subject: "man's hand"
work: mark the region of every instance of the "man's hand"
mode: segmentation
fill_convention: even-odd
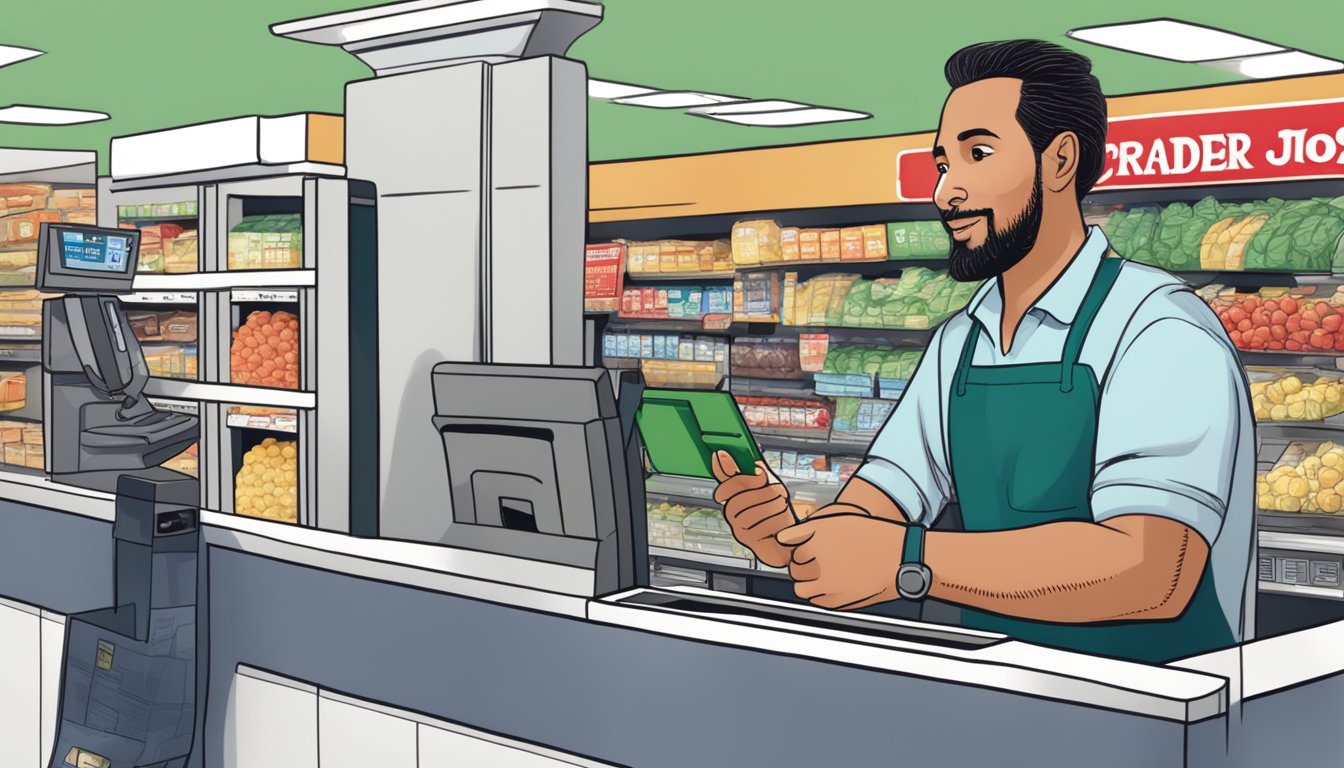
[[[790,549],[782,545],[776,538],[776,534],[794,524],[795,520],[787,489],[769,470],[764,462],[757,462],[757,472],[753,475],[741,473],[732,457],[724,451],[716,451],[711,458],[712,469],[719,483],[714,495],[714,500],[723,506],[725,516],[736,539],[751,550],[760,561],[771,567],[782,568],[790,562]]]
[[[788,571],[795,581],[795,595],[821,607],[833,609],[855,609],[898,598],[895,583],[902,557],[906,525],[882,519],[852,513],[810,519],[779,532],[776,539],[784,547],[793,549]]]

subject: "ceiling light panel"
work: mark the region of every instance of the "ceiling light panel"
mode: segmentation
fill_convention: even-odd
[[[835,109],[810,107],[810,108],[765,112],[731,114],[701,115],[711,119],[743,125],[769,127],[787,127],[868,119],[872,116],[867,113]]]
[[[1281,53],[1277,53],[1220,62],[1205,62],[1208,65],[1237,72],[1247,77],[1262,79],[1331,72],[1344,71],[1344,63],[1298,51],[1288,51]]]
[[[24,105],[13,105],[0,108],[0,123],[39,125],[69,125],[101,121],[109,118],[108,114],[100,112]]]
[[[617,82],[592,79],[588,80],[588,97],[602,99],[617,99],[653,93],[657,89]]]
[[[660,91],[642,95],[613,99],[613,103],[636,106],[664,109],[699,107],[725,103],[746,101],[742,98],[696,92],[680,91]]]
[[[1196,62],[1247,57],[1287,50],[1282,47],[1222,30],[1170,19],[1158,19],[1131,23],[1090,27],[1068,31],[1069,37],[1098,45],[1165,59],[1184,62]]]
[[[38,56],[43,55],[43,51],[15,46],[4,45],[0,45],[0,67],[6,66],[33,58]]]

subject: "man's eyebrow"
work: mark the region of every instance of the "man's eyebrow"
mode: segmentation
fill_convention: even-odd
[[[934,147],[933,152],[934,157],[942,156],[946,156],[946,152],[944,148],[940,145]]]
[[[973,137],[982,136],[987,136],[997,139],[1001,137],[987,129],[981,128],[973,128],[959,133],[956,139],[960,142]]]

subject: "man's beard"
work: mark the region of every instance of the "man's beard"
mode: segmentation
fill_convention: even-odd
[[[953,237],[949,257],[949,273],[954,280],[966,282],[978,281],[999,276],[1020,262],[1034,247],[1039,231],[1042,213],[1042,185],[1039,161],[1033,191],[1025,210],[1001,231],[996,229],[992,210],[963,211],[955,209],[943,216],[943,226],[952,234],[951,222],[983,215],[988,233],[985,243],[974,249]]]

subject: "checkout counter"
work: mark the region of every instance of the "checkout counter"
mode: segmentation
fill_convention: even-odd
[[[194,429],[136,404],[136,364],[124,322],[99,299],[54,305],[49,328],[72,328],[71,361],[51,360],[51,479],[0,476],[0,614],[15,626],[41,623],[41,639],[0,660],[0,680],[19,680],[42,712],[41,751],[19,752],[4,765],[264,768],[477,765],[691,766],[979,765],[1115,767],[1330,765],[1344,752],[1344,733],[1335,722],[1344,690],[1344,617],[1337,612],[1277,610],[1280,626],[1241,646],[1164,665],[1148,665],[1056,650],[913,617],[835,613],[771,597],[782,582],[723,579],[733,590],[651,585],[638,446],[632,424],[639,386],[584,364],[580,303],[583,173],[562,164],[583,156],[583,65],[557,57],[600,19],[601,7],[579,2],[476,2],[360,10],[276,26],[276,34],[346,48],[379,74],[350,88],[347,115],[349,174],[378,185],[380,264],[425,251],[423,231],[406,223],[450,219],[471,243],[448,249],[426,271],[379,272],[377,321],[389,342],[380,352],[382,538],[196,509],[184,487],[152,468]],[[413,151],[429,135],[459,136],[463,111],[482,110],[489,135],[427,160]],[[456,273],[479,277],[450,284],[468,297],[444,308],[480,325],[422,322]],[[512,294],[489,280],[492,268],[536,280]],[[28,695],[11,686],[6,708],[30,712]],[[55,402],[98,418],[72,427]],[[60,667],[31,661],[55,646],[64,647]],[[144,420],[138,453],[122,426]],[[448,167],[467,187],[432,176]],[[532,323],[501,320],[529,307]],[[549,227],[515,226],[514,215]]]

